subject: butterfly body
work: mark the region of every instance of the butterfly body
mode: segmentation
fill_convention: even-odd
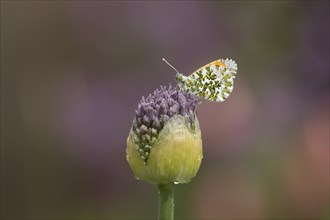
[[[234,60],[228,59],[220,59],[209,63],[195,71],[189,76],[185,76],[181,73],[177,73],[175,78],[178,83],[179,87],[184,91],[208,100],[210,101],[221,102],[225,100],[231,93],[233,89],[234,79],[236,76],[237,69],[237,65]]]

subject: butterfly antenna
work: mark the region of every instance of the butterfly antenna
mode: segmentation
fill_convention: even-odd
[[[167,64],[178,73],[180,72],[175,68],[164,58],[161,59]]]

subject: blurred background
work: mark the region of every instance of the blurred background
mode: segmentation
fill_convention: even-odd
[[[164,1],[57,1],[1,1],[1,219],[155,219],[157,215],[157,188],[135,179],[125,159],[126,140],[138,101],[161,85],[176,84],[174,78],[175,72],[160,59],[164,57],[183,73],[188,74],[207,63],[219,58],[233,58],[237,63],[239,68],[233,93],[224,103],[212,103],[205,101],[197,108],[202,131],[204,156],[201,168],[196,178],[189,184],[176,186],[176,219],[329,219],[329,1]]]

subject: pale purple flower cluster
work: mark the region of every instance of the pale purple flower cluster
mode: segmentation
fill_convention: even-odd
[[[157,139],[159,133],[172,116],[178,114],[183,116],[191,126],[192,129],[195,118],[195,113],[197,105],[200,102],[198,98],[190,94],[185,93],[177,87],[173,87],[170,85],[169,87],[163,86],[159,89],[156,90],[146,98],[142,97],[142,100],[139,102],[138,107],[135,111],[136,115],[133,122],[133,131],[136,135],[135,141],[138,150],[142,159],[146,162],[149,156],[151,148],[154,143]]]

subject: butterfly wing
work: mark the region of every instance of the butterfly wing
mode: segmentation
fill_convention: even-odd
[[[211,62],[202,67],[195,71],[189,76],[185,78],[184,82],[183,89],[193,94],[210,101],[221,102],[225,100],[231,93],[233,89],[233,85],[237,70],[237,65],[234,60],[228,59],[222,59]]]

